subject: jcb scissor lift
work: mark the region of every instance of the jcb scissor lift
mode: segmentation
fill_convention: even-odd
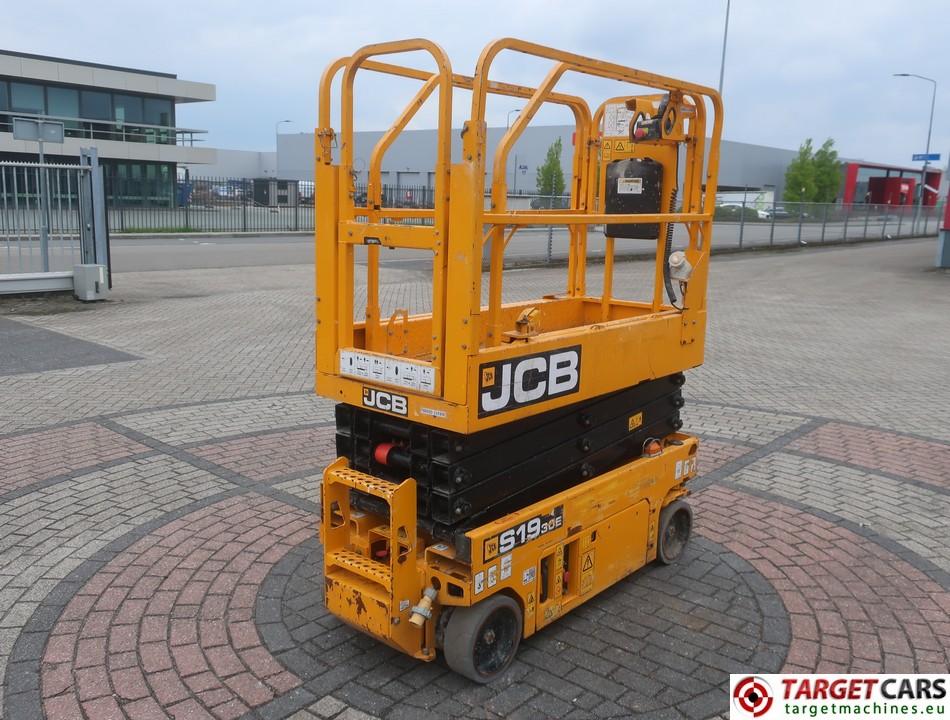
[[[326,606],[343,620],[411,656],[431,662],[440,649],[451,669],[485,683],[508,668],[520,641],[648,562],[676,560],[689,536],[693,515],[683,498],[696,471],[697,440],[679,432],[683,371],[702,364],[706,321],[706,287],[722,117],[720,98],[712,89],[514,39],[500,39],[484,48],[472,77],[455,74],[442,48],[424,39],[369,45],[329,65],[321,80],[316,148],[316,389],[337,402],[337,459],[324,471],[322,519]],[[566,106],[575,118],[569,209],[509,210],[506,171],[509,151],[544,103]],[[383,204],[382,161],[387,150],[431,95],[436,94],[438,125],[433,208],[388,207]],[[564,292],[518,303],[502,303],[504,247],[519,229],[547,224],[567,226],[570,247]],[[365,71],[418,80],[422,86],[369,155],[367,193],[357,194],[354,182],[354,79]],[[381,248],[414,249],[432,262],[431,313],[411,315],[400,307],[382,312],[378,267]],[[614,250],[618,237],[652,241],[657,249],[653,284],[638,301],[616,298],[613,290]],[[492,64],[503,51],[550,60],[550,71],[536,89],[490,79]],[[490,94],[521,98],[525,104],[492,153],[489,200],[485,198],[487,154],[486,102]],[[554,90],[566,72],[619,81],[620,93],[592,110],[584,99]],[[590,226],[606,234],[601,293],[587,291],[587,239]],[[471,115],[461,129],[461,152],[452,159],[453,90],[471,91]],[[365,248],[365,318],[354,320],[356,247]],[[381,56],[425,52],[434,59],[434,71],[382,62]],[[342,71],[339,132],[331,127],[331,88]],[[689,236],[685,250],[671,252],[673,223],[682,224]],[[488,252],[487,304],[483,304],[483,246]]]

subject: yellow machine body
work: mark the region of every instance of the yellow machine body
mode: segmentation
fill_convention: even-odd
[[[348,468],[345,459],[339,459],[324,471],[321,533],[324,551],[327,608],[347,623],[420,660],[435,660],[437,615],[445,608],[470,606],[495,593],[505,593],[517,599],[524,614],[523,637],[527,637],[632,572],[655,560],[659,512],[667,505],[686,493],[685,483],[696,474],[697,440],[680,434],[658,456],[639,459],[468,532],[472,559],[462,562],[448,543],[434,541],[417,530],[414,479],[394,486]],[[351,488],[385,499],[390,506],[390,518],[351,509],[347,498]],[[434,614],[420,629],[409,622],[413,609],[428,586],[437,589]],[[371,559],[374,543],[387,542],[392,549],[385,564]]]
[[[316,148],[316,390],[337,402],[454,433],[469,435],[677,373],[702,364],[707,316],[706,291],[722,119],[720,96],[709,88],[507,37],[487,45],[472,77],[455,74],[442,48],[424,39],[370,45],[329,65],[321,80]],[[440,615],[450,608],[469,607],[502,592],[518,601],[526,637],[656,557],[659,512],[686,493],[685,482],[695,474],[697,440],[678,434],[665,438],[656,451],[464,533],[465,552],[422,531],[417,518],[417,481],[390,482],[350,468],[345,457],[333,462],[324,473],[321,522],[328,608],[348,623],[414,657],[431,661],[436,655]],[[508,208],[507,161],[515,141],[545,102],[568,107],[576,120],[568,209],[518,210]],[[381,159],[422,105],[436,94],[438,126],[433,208],[384,207]],[[502,303],[504,248],[516,232],[531,225],[562,225],[570,234],[564,291],[525,302]],[[613,293],[614,238],[607,237],[600,294],[587,291],[587,228],[610,223],[658,224],[653,284],[640,299],[620,299]],[[354,80],[361,70],[420,81],[420,89],[375,146],[369,160],[366,200],[358,202],[354,176]],[[411,316],[406,308],[383,308],[379,291],[380,251],[386,248],[413,249],[432,262],[431,312]],[[607,166],[616,159],[647,158],[664,167],[660,204],[667,212],[609,214],[605,206]],[[591,110],[585,99],[554,90],[565,73],[578,73],[654,89],[647,95],[617,95]],[[552,62],[550,71],[536,88],[489,80],[492,63],[501,52],[526,54]],[[671,223],[681,224],[689,234],[684,256],[691,270],[677,305],[664,297],[666,271],[665,240]],[[525,105],[495,148],[490,175],[486,172],[487,146],[486,104],[489,94],[520,98]],[[453,89],[471,90],[471,116],[463,125],[460,157],[451,158]],[[362,318],[354,318],[356,247],[365,245],[366,305]],[[436,68],[425,70],[379,61],[380,55],[428,53]],[[385,503],[386,513],[363,512],[350,505],[353,490]],[[526,366],[544,378],[529,390],[507,392]],[[331,124],[331,88],[341,72],[339,132]],[[483,305],[483,256],[488,258],[486,301]]]

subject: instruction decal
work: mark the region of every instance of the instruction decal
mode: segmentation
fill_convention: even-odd
[[[624,103],[613,103],[606,105],[604,115],[604,131],[603,133],[605,137],[628,137],[630,132],[630,124],[634,115],[633,111],[629,110]]]
[[[634,178],[626,178],[622,177],[617,179],[617,194],[642,194],[643,190],[643,179],[638,177]]]
[[[512,557],[510,553],[502,558],[501,563],[501,580],[506,580],[511,576],[512,570]]]
[[[435,369],[430,365],[413,361],[349,350],[339,350],[339,371],[341,375],[359,378],[429,393],[435,393]]]

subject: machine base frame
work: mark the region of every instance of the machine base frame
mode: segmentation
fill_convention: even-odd
[[[517,600],[523,615],[522,637],[526,638],[634,571],[657,559],[659,520],[662,509],[688,493],[686,482],[696,475],[698,439],[678,432],[665,439],[660,453],[640,458],[465,533],[470,562],[461,561],[455,547],[429,538],[417,528],[416,482],[410,478],[397,485],[348,468],[347,460],[341,457],[326,468],[322,488],[322,520],[320,530],[323,543],[326,607],[344,622],[415,658],[429,662],[436,658],[441,615],[449,608],[472,606],[500,592]],[[351,489],[383,499],[389,505],[389,518],[356,510],[350,503]],[[416,614],[429,587],[434,589],[429,617]]]

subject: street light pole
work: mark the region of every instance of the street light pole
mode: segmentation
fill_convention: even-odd
[[[931,78],[911,73],[895,73],[894,77],[914,77],[932,83],[932,96],[926,146],[925,152],[927,156],[925,159],[921,179],[921,185],[914,221],[914,231],[916,234],[920,214],[922,209],[924,194],[926,192],[927,174],[929,166],[929,157],[931,142],[933,121],[937,86],[937,81]]]
[[[514,157],[515,163],[515,167],[513,173],[513,187],[516,191],[517,185],[517,179],[518,159],[516,153]],[[506,133],[510,128],[510,121],[512,113],[520,113],[521,108],[517,108],[508,111],[506,121]]]
[[[726,12],[723,37],[722,48],[720,73],[718,89],[719,94],[722,95],[724,76],[724,68],[726,53],[728,29],[730,10],[730,0],[726,0]]]
[[[279,178],[279,154],[278,141],[279,125],[286,123],[291,123],[292,121],[288,119],[284,119],[286,120],[281,120],[275,123],[275,178]]]

